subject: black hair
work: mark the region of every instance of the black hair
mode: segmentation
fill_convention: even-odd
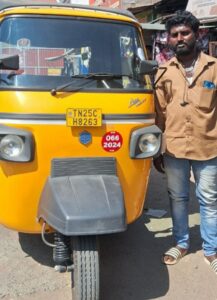
[[[198,19],[191,13],[187,11],[183,10],[178,10],[175,15],[168,19],[165,25],[166,29],[166,30],[169,34],[171,29],[173,26],[185,25],[190,27],[195,33],[198,32],[199,27],[200,23]]]

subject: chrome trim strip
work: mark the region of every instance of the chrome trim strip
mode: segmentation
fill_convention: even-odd
[[[0,124],[10,123],[11,124],[35,124],[60,125],[66,125],[66,115],[64,114],[26,114],[6,113],[0,113]],[[137,123],[145,124],[149,123],[153,124],[155,120],[155,115],[154,113],[150,113],[148,114],[103,114],[102,117],[102,123],[105,124],[139,124]]]
[[[66,114],[37,114],[13,113],[0,113],[0,120],[6,119],[17,120],[25,120],[48,121],[65,121],[66,119]],[[110,120],[125,120],[150,119],[155,118],[155,113],[145,113],[143,114],[102,114],[102,119],[107,121]]]
[[[60,120],[41,120],[27,119],[29,120],[21,119],[0,119],[0,124],[16,124],[20,125],[23,124],[32,124],[45,125],[43,124],[52,125],[66,125],[66,121]]]
[[[0,120],[4,119],[19,120],[33,120],[40,121],[44,120],[51,121],[61,121],[66,119],[66,115],[64,114],[35,114],[17,113],[0,113]]]
[[[66,126],[66,121],[56,120],[34,120],[30,119],[28,120],[10,119],[0,119],[0,124],[16,124],[20,125],[24,124],[35,125],[62,125]],[[136,119],[132,120],[114,120],[102,121],[103,124],[153,124],[155,123],[155,119],[145,119],[147,120],[141,119]]]
[[[153,124],[155,123],[155,119],[145,119],[147,120],[141,119],[136,119],[132,120],[118,120],[104,121],[101,123],[106,124],[139,124],[137,123],[144,124]]]
[[[147,113],[145,114],[103,114],[103,120],[134,120],[140,119],[143,120],[151,119],[155,118],[155,113]]]

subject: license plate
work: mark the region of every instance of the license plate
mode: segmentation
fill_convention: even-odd
[[[68,108],[67,111],[66,116],[67,126],[78,127],[82,126],[93,127],[98,127],[102,125],[102,114],[101,109],[97,108],[84,108],[86,109],[80,108]]]

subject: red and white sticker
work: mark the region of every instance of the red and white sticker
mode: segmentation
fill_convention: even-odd
[[[109,152],[113,152],[117,151],[122,147],[123,139],[120,133],[116,131],[110,131],[105,134],[102,139],[102,146],[105,151]]]

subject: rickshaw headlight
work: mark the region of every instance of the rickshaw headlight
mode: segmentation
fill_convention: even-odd
[[[24,147],[24,143],[21,137],[14,135],[7,135],[1,139],[0,144],[0,152],[2,157],[6,159],[9,159],[18,157],[23,151]]]
[[[156,151],[156,150],[159,146],[159,142],[157,136],[151,133],[147,134],[145,134],[140,137],[138,145],[141,152],[143,152],[152,153]]]
[[[29,162],[33,160],[34,159],[35,145],[34,137],[30,131],[16,128],[9,126],[1,125],[0,123],[0,160],[2,160],[12,162]]]
[[[155,125],[150,125],[152,126],[149,126],[134,130],[131,135],[130,142],[130,157],[136,159],[143,159],[158,156],[161,150],[162,137],[162,133],[160,129]]]

